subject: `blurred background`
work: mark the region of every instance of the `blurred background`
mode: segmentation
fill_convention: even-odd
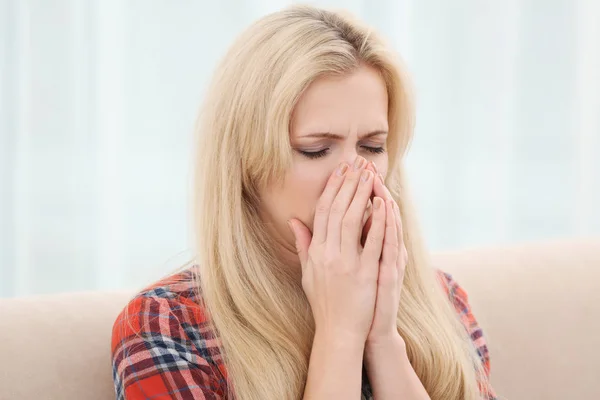
[[[171,1],[155,0],[0,0],[0,297],[100,289],[137,288],[175,269],[190,257],[191,237],[189,194],[194,120],[215,64],[241,30],[257,18],[293,2],[270,0]],[[415,81],[418,116],[416,134],[408,161],[412,189],[428,247],[433,251],[600,234],[600,2],[595,0],[340,0],[310,2],[317,5],[350,10],[380,30],[406,61]]]

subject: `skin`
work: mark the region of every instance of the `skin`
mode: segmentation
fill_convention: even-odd
[[[300,99],[293,114],[290,137],[295,156],[282,184],[266,188],[261,195],[264,216],[273,235],[281,245],[281,256],[302,269],[302,285],[312,310],[316,328],[304,397],[313,400],[337,398],[360,399],[362,364],[366,365],[375,398],[413,400],[430,399],[408,360],[404,341],[397,331],[396,320],[407,255],[402,238],[402,227],[399,209],[384,184],[388,161],[385,147],[388,129],[387,114],[387,94],[385,83],[376,70],[365,65],[347,75],[323,77],[312,83]]]
[[[322,193],[330,175],[342,161],[352,165],[358,155],[374,163],[385,178],[388,167],[387,152],[375,153],[369,150],[373,148],[385,148],[388,128],[387,109],[388,99],[384,81],[376,70],[366,67],[362,67],[350,75],[338,77],[324,77],[313,82],[300,99],[292,115],[290,130],[290,140],[293,151],[292,166],[286,174],[282,185],[274,185],[264,190],[261,197],[264,215],[263,219],[269,222],[272,236],[280,243],[284,259],[291,265],[299,265],[294,237],[287,225],[288,220],[295,217],[312,230],[316,204]],[[325,156],[317,158],[309,158],[301,152],[316,152],[327,148]],[[328,132],[340,137],[312,136]],[[382,133],[366,138],[368,133]],[[370,209],[365,212],[370,215]]]

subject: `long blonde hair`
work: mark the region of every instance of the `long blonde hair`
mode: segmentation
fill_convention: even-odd
[[[297,273],[276,257],[275,246],[258,217],[260,204],[259,189],[267,184],[281,179],[291,162],[289,135],[290,116],[298,99],[310,83],[323,74],[347,74],[362,63],[378,69],[386,82],[389,100],[389,173],[386,181],[401,209],[405,242],[409,255],[397,321],[398,329],[406,343],[411,364],[433,400],[473,400],[480,399],[477,378],[482,372],[481,363],[427,259],[409,202],[400,164],[412,135],[414,115],[407,77],[393,53],[373,31],[348,16],[307,6],[294,6],[261,18],[239,37],[218,67],[198,122],[198,148],[194,194],[196,247],[198,268],[197,283],[206,312],[221,341],[230,393],[240,400],[299,399],[303,396],[314,329],[314,322]]]

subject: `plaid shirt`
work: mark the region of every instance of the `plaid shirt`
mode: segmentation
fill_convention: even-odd
[[[191,271],[187,270],[155,283],[134,297],[118,317],[113,327],[112,344],[113,376],[117,400],[156,400],[179,399],[218,400],[227,398],[227,375],[220,349],[220,341],[209,327],[205,314],[200,306]],[[439,277],[450,299],[472,339],[488,375],[490,370],[489,355],[485,340],[469,306],[466,292],[447,274],[439,272]],[[373,399],[368,382],[363,381],[363,397]],[[496,400],[491,387],[484,387],[483,391],[489,400]]]

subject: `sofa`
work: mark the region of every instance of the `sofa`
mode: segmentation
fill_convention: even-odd
[[[471,304],[488,339],[492,360],[492,382],[501,399],[518,400],[577,400],[600,399],[600,238],[568,240],[439,253],[432,256],[432,264],[451,273],[468,292]],[[134,291],[76,293],[0,300],[0,400],[100,400],[113,399],[109,344],[113,321]]]

